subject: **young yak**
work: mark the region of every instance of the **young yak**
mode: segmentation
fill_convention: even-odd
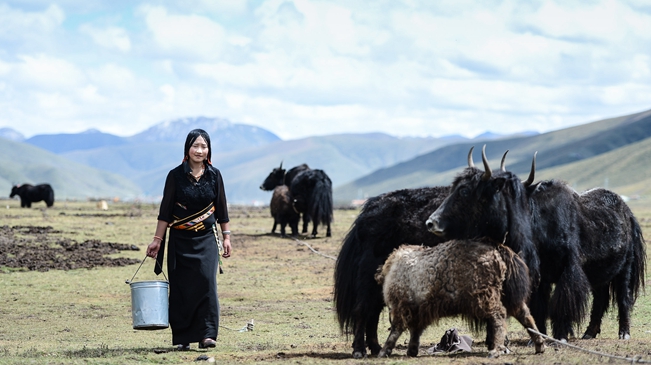
[[[403,245],[392,253],[375,276],[382,288],[385,302],[390,309],[391,331],[384,346],[380,352],[379,358],[390,355],[400,335],[408,328],[410,335],[407,356],[417,356],[421,334],[429,325],[444,317],[461,315],[475,329],[486,327],[486,342],[490,357],[496,357],[505,352],[506,320],[507,315],[513,316],[526,328],[538,330],[526,304],[530,291],[530,281],[527,267],[522,259],[506,246],[490,241],[464,240],[453,240],[431,247]],[[544,339],[537,334],[529,333],[534,344],[536,353],[544,353]]]

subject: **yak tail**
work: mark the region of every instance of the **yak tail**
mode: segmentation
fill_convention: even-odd
[[[631,277],[629,287],[629,289],[633,296],[634,300],[636,300],[639,294],[640,290],[644,290],[645,280],[646,244],[641,229],[637,220],[631,213],[630,217],[632,229],[632,237],[631,237],[633,248],[633,256],[631,266]]]
[[[328,225],[333,222],[333,209],[332,186],[331,181],[324,172],[322,177],[318,178],[312,191],[310,211],[309,214],[314,224],[319,224]]]
[[[506,308],[518,308],[524,302],[528,301],[531,290],[531,282],[529,276],[529,270],[523,259],[510,248],[502,244],[498,246],[499,252],[507,267],[503,289],[503,296],[502,301]]]
[[[334,300],[337,317],[342,332],[348,333],[356,327],[356,319],[354,313],[357,301],[357,290],[356,285],[358,281],[358,269],[360,265],[360,261],[363,256],[362,246],[358,236],[358,226],[354,223],[344,240],[335,264],[334,279]]]

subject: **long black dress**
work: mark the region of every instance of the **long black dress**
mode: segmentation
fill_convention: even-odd
[[[217,293],[217,282],[216,278],[219,260],[219,254],[214,227],[216,223],[224,223],[229,221],[222,176],[219,170],[210,165],[206,164],[204,173],[197,182],[191,174],[191,170],[187,161],[183,163],[169,172],[166,181],[158,219],[171,224],[180,220],[200,217],[205,218],[198,224],[187,224],[178,230],[173,224],[169,231],[167,264],[170,287],[169,304],[169,320],[172,331],[172,344],[183,344],[199,342],[207,338],[217,339],[220,311]],[[215,212],[202,214],[212,204]],[[162,262],[164,246],[159,252],[158,260]]]

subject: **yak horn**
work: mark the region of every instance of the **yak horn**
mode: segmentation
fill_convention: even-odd
[[[281,160],[280,167],[278,168],[282,170],[283,161]]]
[[[484,166],[485,171],[483,175],[482,176],[482,180],[486,181],[487,180],[492,176],[492,172],[489,165],[486,157],[485,152],[486,145],[484,145],[482,149],[482,159]]]
[[[506,150],[502,158],[500,167],[502,172],[506,172],[505,164],[505,160],[507,153],[508,155],[509,150]]]
[[[472,153],[474,149],[474,146],[472,146],[469,151],[467,159],[468,161],[468,167],[475,167],[472,156]]]
[[[537,150],[534,154],[532,162],[531,169],[528,179],[523,183],[525,187],[527,187],[531,185],[533,183],[535,174],[536,162],[536,160]]]

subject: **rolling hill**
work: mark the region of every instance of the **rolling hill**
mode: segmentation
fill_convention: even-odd
[[[512,136],[485,135],[483,140],[459,137],[433,138],[399,138],[380,133],[319,136],[286,141],[261,128],[236,124],[217,118],[189,118],[161,123],[132,137],[120,137],[125,143],[97,143],[93,146],[83,145],[55,154],[19,141],[0,138],[0,189],[10,190],[11,184],[25,182],[56,182],[62,194],[71,197],[137,197],[155,200],[160,197],[167,172],[181,161],[186,130],[199,126],[209,131],[213,140],[213,164],[221,170],[225,180],[229,202],[236,204],[267,204],[271,193],[259,190],[260,184],[271,170],[281,163],[287,168],[303,163],[326,171],[333,182],[335,201],[340,204],[398,189],[449,184],[457,173],[466,166],[466,158],[470,147],[475,146],[474,161],[481,165],[480,147],[485,143],[492,168],[498,168],[501,155],[508,149],[507,168],[522,176],[528,175],[533,153],[538,150],[536,179],[559,178],[567,181],[578,190],[604,186],[627,195],[643,195],[648,193],[651,177],[645,168],[651,160],[651,110],[624,116],[598,121],[543,134],[524,133]],[[86,134],[87,138],[98,133],[92,131]]]
[[[0,145],[0,192],[5,192],[8,198],[13,185],[27,183],[35,184],[42,183],[50,183],[55,191],[55,200],[89,198],[106,198],[119,197],[123,199],[132,199],[142,194],[141,190],[135,183],[120,175],[96,169],[70,160],[66,158],[25,143],[2,139]]]
[[[538,176],[556,177],[569,181],[585,182],[585,187],[593,187],[599,180],[601,186],[607,177],[610,188],[623,187],[631,184],[636,180],[624,176],[633,176],[634,170],[640,169],[640,165],[634,164],[633,160],[625,159],[626,163],[615,167],[609,159],[618,150],[637,143],[642,143],[651,137],[651,110],[630,115],[608,119],[539,135],[493,140],[486,143],[487,156],[494,168],[499,167],[499,160],[504,152],[508,149],[507,168],[523,176],[527,176],[530,168],[533,153],[538,150],[537,167]],[[481,161],[480,152],[481,146],[476,143],[461,143],[443,147],[400,164],[379,170],[335,189],[335,196],[341,201],[367,197],[402,188],[411,188],[430,185],[445,185],[450,183],[456,173],[466,166],[467,153],[472,145],[476,147],[474,161]],[[602,169],[599,173],[593,172],[591,180],[575,178],[591,163],[601,163]],[[645,154],[641,153],[639,158],[645,158]],[[622,177],[614,179],[610,175]]]

